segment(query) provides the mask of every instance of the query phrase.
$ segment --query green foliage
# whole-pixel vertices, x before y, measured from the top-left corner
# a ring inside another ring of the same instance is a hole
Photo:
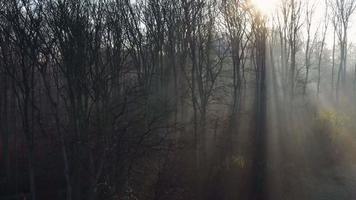
[[[247,163],[247,161],[243,156],[239,155],[238,156],[234,156],[232,159],[232,164],[234,168],[238,168],[243,169],[246,167]]]
[[[339,136],[347,134],[349,132],[352,125],[352,121],[350,117],[347,115],[343,113],[338,112],[331,110],[322,110],[317,117],[316,120],[322,132],[329,132],[333,140],[337,136]]]

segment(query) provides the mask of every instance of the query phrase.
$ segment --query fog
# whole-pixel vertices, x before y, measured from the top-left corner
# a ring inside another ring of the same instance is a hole
[[[39,200],[43,199],[90,200],[102,199],[115,200],[191,200],[291,200],[310,199],[347,200],[356,198],[356,125],[353,121],[356,116],[356,49],[354,36],[356,32],[356,1],[352,0],[148,0],[5,0],[0,0],[0,199]]]

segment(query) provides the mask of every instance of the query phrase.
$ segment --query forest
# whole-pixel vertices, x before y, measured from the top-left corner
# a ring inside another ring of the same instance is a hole
[[[356,49],[356,0],[0,0],[0,200],[309,200],[356,200],[356,126]]]

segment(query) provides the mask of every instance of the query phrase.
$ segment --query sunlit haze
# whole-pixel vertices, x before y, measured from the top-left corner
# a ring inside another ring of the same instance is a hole
[[[226,200],[356,200],[356,0],[0,0],[0,200]]]
[[[258,9],[262,14],[267,15],[271,15],[276,8],[279,0],[251,0],[252,5]]]

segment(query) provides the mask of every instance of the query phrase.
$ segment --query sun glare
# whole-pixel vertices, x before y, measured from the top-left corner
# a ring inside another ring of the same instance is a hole
[[[262,14],[267,15],[271,15],[273,12],[276,6],[278,0],[251,0],[252,5],[258,9]]]

